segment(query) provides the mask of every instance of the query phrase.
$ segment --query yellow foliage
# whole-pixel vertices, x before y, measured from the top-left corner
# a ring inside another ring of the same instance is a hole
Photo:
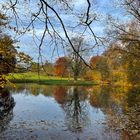
[[[112,78],[114,85],[119,86],[128,86],[128,82],[126,73],[124,72],[126,71],[120,70],[115,70],[113,71],[112,72]]]
[[[101,78],[100,72],[96,71],[95,71],[90,70],[86,72],[84,76],[84,79],[87,80],[93,80],[98,82],[102,79]]]
[[[100,72],[96,71],[93,71],[93,76],[92,74],[93,80],[94,80],[98,83],[100,83],[101,79],[101,75]]]
[[[6,77],[4,75],[0,75],[0,88],[4,88],[7,82]]]
[[[12,83],[8,80],[7,76],[3,75],[0,75],[0,88],[3,88],[7,85],[9,85],[15,88],[16,86],[16,85]]]
[[[113,102],[119,105],[120,105],[122,102],[123,104],[126,99],[127,98],[126,93],[122,92],[117,92],[119,93],[110,94],[111,98]]]

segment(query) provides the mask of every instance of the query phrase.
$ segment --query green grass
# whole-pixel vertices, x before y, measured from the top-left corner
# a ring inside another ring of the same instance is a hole
[[[78,81],[75,81],[71,78],[66,78],[56,77],[52,77],[44,75],[37,76],[39,75],[36,73],[29,72],[27,73],[19,73],[9,74],[8,78],[10,82],[17,83],[35,83],[47,85],[71,85],[69,86],[76,85],[84,85],[82,86],[86,85],[85,86],[91,85],[95,85],[97,84],[93,81],[87,81],[79,79]]]

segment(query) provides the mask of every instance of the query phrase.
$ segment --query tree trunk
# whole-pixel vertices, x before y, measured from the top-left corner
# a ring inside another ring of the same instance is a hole
[[[77,81],[78,79],[78,75],[76,71],[74,74],[74,81]]]

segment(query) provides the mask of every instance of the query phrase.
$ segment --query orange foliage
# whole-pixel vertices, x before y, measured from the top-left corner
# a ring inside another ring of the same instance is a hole
[[[54,97],[56,101],[60,104],[62,104],[66,101],[67,93],[67,89],[63,87],[56,87],[54,93]]]
[[[95,68],[97,63],[100,59],[102,57],[98,56],[93,56],[90,60],[90,66],[94,68]]]
[[[67,75],[68,71],[67,69],[68,63],[66,58],[65,57],[61,57],[57,59],[55,63],[54,70],[55,75],[58,76],[62,76],[62,77],[66,75]]]

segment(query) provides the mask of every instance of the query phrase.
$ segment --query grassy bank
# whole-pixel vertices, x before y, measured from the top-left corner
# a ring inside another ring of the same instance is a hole
[[[9,74],[8,78],[10,82],[15,83],[36,83],[40,84],[53,85],[84,85],[82,86],[86,85],[85,86],[91,85],[95,85],[97,84],[93,81],[87,81],[80,79],[77,81],[75,81],[71,78],[66,78],[56,77],[52,77],[44,75],[37,76],[39,75],[37,73],[33,73],[27,72],[29,73],[19,73]]]

